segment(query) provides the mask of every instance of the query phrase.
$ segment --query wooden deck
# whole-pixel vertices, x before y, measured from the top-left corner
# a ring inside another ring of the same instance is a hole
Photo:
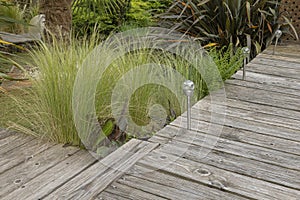
[[[233,79],[226,81],[227,106],[225,122],[222,118],[222,113],[214,113],[214,121],[211,120],[211,102],[209,96],[197,103],[192,109],[192,130],[181,132],[181,126],[185,126],[186,119],[184,115],[178,118],[170,125],[160,131],[148,141],[132,140],[99,162],[92,157],[88,152],[72,147],[64,147],[60,144],[44,143],[32,137],[0,130],[0,199],[6,200],[33,199],[45,199],[49,200],[58,199],[105,199],[109,200],[122,199],[230,199],[292,200],[300,199],[300,45],[278,47],[276,55],[272,55],[272,47],[267,50],[247,65],[247,81],[241,81],[242,71],[234,75]],[[223,128],[219,139],[209,128],[212,122],[218,128]],[[212,141],[218,141],[213,148],[208,144]],[[201,152],[210,152],[203,158]]]

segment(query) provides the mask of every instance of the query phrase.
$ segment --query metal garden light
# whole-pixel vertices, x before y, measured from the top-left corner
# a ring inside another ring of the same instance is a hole
[[[275,52],[278,42],[279,39],[282,35],[282,31],[281,30],[277,30],[275,33],[275,39],[276,37],[275,44],[275,45],[273,49],[273,54],[274,56]]]
[[[187,97],[187,129],[190,130],[191,130],[191,97],[193,96],[194,90],[194,83],[192,81],[188,80],[183,83],[183,91],[184,93]]]
[[[247,47],[243,47],[242,50],[244,57],[243,73],[243,80],[246,80],[246,66],[250,59],[250,49]]]

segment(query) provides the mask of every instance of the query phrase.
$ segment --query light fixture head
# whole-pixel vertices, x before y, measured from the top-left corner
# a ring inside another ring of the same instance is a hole
[[[193,95],[195,86],[194,87],[194,82],[190,80],[188,80],[184,82],[183,85],[183,92],[184,92],[186,96],[191,96]]]
[[[278,38],[280,38],[282,35],[282,31],[281,30],[277,30],[275,33],[275,37]]]
[[[245,56],[249,56],[250,54],[250,49],[248,47],[244,47],[243,46],[242,51]]]

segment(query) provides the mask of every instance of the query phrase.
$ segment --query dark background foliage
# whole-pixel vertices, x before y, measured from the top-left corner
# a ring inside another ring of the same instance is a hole
[[[215,43],[220,47],[227,46],[232,42],[235,47],[242,46],[247,46],[251,48],[253,56],[262,51],[270,43],[274,36],[275,31],[280,28],[291,25],[289,21],[279,10],[280,0],[179,0],[174,2],[166,14],[162,16],[163,22],[163,26],[177,30],[197,38],[204,44]]]

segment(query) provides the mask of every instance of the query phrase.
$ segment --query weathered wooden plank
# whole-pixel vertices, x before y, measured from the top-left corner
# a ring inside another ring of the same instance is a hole
[[[280,116],[286,118],[296,120],[298,121],[300,118],[300,112],[298,111],[289,110],[288,112],[283,108],[278,108],[271,106],[259,104],[251,103],[245,101],[241,101],[236,99],[231,99],[227,98],[224,105],[224,103],[220,103],[217,101],[213,101],[214,105],[219,105],[229,107],[238,108],[255,112],[267,114],[276,116]],[[205,98],[195,104],[194,107],[196,107],[202,104],[212,104],[210,98]]]
[[[260,54],[260,57],[266,58],[270,58],[271,59],[275,62],[278,60],[282,61],[286,61],[297,64],[300,64],[300,56],[296,57],[297,56],[293,57],[282,56],[279,54],[274,55],[270,54]]]
[[[73,199],[74,197],[84,199],[88,199],[95,198],[102,191],[113,181],[119,177],[136,162],[143,157],[148,153],[158,146],[158,144],[150,143],[145,141],[141,141],[133,139],[114,152],[110,155],[105,158],[91,167],[85,170],[80,176],[76,177],[72,180],[47,197],[46,199],[58,198],[67,199]]]
[[[124,179],[120,179],[119,178],[118,183],[132,187],[136,188],[140,190],[146,191],[152,194],[163,197],[167,199],[203,199],[203,197],[200,192],[197,194],[192,193],[165,185],[159,183],[155,183],[147,180],[143,178],[140,178],[132,176],[126,176],[126,178]],[[182,179],[178,179],[179,182]],[[209,196],[208,199],[210,199]]]
[[[298,52],[298,50],[294,48],[290,49],[288,48],[284,48],[277,46],[275,53],[275,55],[279,55],[285,57],[299,58],[300,52],[299,50]],[[257,56],[263,55],[261,54],[273,55],[273,49],[271,50],[272,49],[267,49],[260,54]]]
[[[25,162],[29,160],[33,157],[44,151],[54,145],[53,143],[43,143],[43,141],[36,139],[34,139],[16,148],[12,151],[9,151],[1,155],[0,166],[0,174],[18,165],[23,162]]]
[[[234,173],[224,170],[202,163],[196,162],[178,157],[168,154],[164,154],[158,150],[156,150],[147,156],[142,160],[138,163],[151,167],[155,169],[160,169],[160,171],[165,171],[174,175],[175,176],[183,177],[186,179],[192,180],[197,182],[203,184],[226,191],[245,196],[249,198],[258,199],[299,199],[300,191],[281,186],[268,182]],[[167,165],[168,167],[161,168],[161,165]],[[176,163],[171,161],[176,160]]]
[[[283,77],[274,76],[265,74],[261,74],[252,72],[247,72],[246,76],[246,80],[248,81],[255,82],[265,85],[272,85],[281,87],[286,88],[290,88],[298,90],[300,90],[300,84],[298,80],[294,79],[287,78]],[[238,79],[241,80],[243,75],[243,73],[242,71],[238,71],[237,73],[232,76],[232,78]]]
[[[216,109],[215,108],[214,113],[224,114],[227,116],[237,117],[238,118],[256,122],[259,122],[271,125],[276,126],[284,127],[297,130],[300,132],[300,117],[299,120],[290,119],[274,115],[266,114],[259,112],[253,111],[248,109],[244,109],[233,107],[226,106],[224,109]],[[197,104],[193,107],[192,111],[201,115],[202,111],[206,111],[210,114],[212,111],[211,103],[206,100],[204,100]]]
[[[21,199],[25,200],[26,199],[40,199],[65,183],[94,163],[95,163],[95,158],[92,157],[87,151],[81,150],[48,170],[31,180],[23,184],[17,189],[5,196],[5,199],[10,200]]]
[[[9,131],[6,129],[0,128],[0,140],[5,138],[6,137],[10,136],[15,134],[15,132]]]
[[[46,150],[42,153],[35,156],[25,162],[23,162],[7,171],[1,174],[0,175],[0,181],[1,179],[0,186],[1,190],[0,191],[0,199],[4,199],[4,196],[36,177],[50,168],[54,166],[68,157],[72,155],[80,149],[74,147],[70,147],[63,148],[62,145],[56,145]]]
[[[183,178],[179,176],[174,176],[173,174],[165,173],[164,169],[160,170],[159,168],[155,168],[149,167],[142,165],[138,164],[131,168],[127,175],[123,177],[124,183],[129,179],[133,179],[137,178],[146,180],[151,182],[151,184],[154,183],[159,184],[173,188],[175,191],[173,195],[177,195],[179,193],[183,192],[187,192],[190,194],[196,195],[196,199],[222,199],[226,200],[237,199],[246,199],[246,198],[220,190],[217,188],[211,187],[211,185],[206,185],[200,182],[195,182],[191,180]],[[188,199],[193,199],[190,195],[185,198]]]
[[[227,116],[221,114],[215,113],[212,114],[204,111],[203,110],[200,114],[200,111],[193,111],[195,112],[191,112],[192,119],[193,119],[192,123],[193,127],[194,125],[198,125],[199,120],[207,122],[214,122],[214,124],[218,124],[222,126],[224,125],[230,127],[243,130],[254,132],[262,134],[276,137],[297,142],[300,142],[300,138],[299,131],[294,129],[284,128],[286,127],[274,126],[269,124],[253,121],[251,121],[235,117]],[[181,126],[185,126],[186,124],[182,122],[186,119],[179,117],[171,123],[171,125],[175,125],[182,124]]]
[[[260,104],[269,105],[276,107],[294,110],[296,111],[300,111],[300,98],[296,98],[295,96],[285,95],[281,95],[275,92],[268,91],[257,89],[238,86],[230,85],[226,85],[226,90],[227,98],[234,99],[238,99],[244,101]]]
[[[293,95],[296,97],[300,97],[300,90],[289,88],[285,88],[272,85],[267,84],[263,84],[255,82],[248,81],[244,81],[237,79],[230,79],[226,80],[226,82],[227,85],[235,85],[245,87],[254,88],[269,91],[276,92],[280,95],[286,95],[284,94]]]
[[[21,134],[14,134],[0,140],[0,155],[1,155],[7,152],[11,151],[20,146],[34,139],[32,136],[25,135]]]
[[[300,68],[298,69],[291,69],[291,68],[287,70],[286,68],[279,67],[267,65],[253,63],[249,63],[246,67],[246,70],[252,72],[263,74],[266,74],[274,76],[291,78],[294,79],[298,80],[300,83],[299,76],[300,72]]]
[[[95,198],[95,200],[127,200],[130,198],[126,198],[122,196],[117,195],[113,193],[105,192],[103,192],[102,191],[101,196]],[[143,197],[146,196],[145,194]]]
[[[283,108],[279,108],[267,105],[257,104],[249,102],[243,101],[237,100],[239,99],[234,99],[226,98],[226,100],[222,102],[223,101],[216,101],[218,100],[213,101],[209,98],[207,97],[196,103],[193,107],[194,108],[200,107],[205,106],[203,107],[212,106],[221,106],[226,109],[235,108],[261,113],[269,115],[276,116],[287,119],[298,121],[300,120],[300,112],[298,111],[289,110],[289,112],[288,112]]]
[[[113,197],[115,197],[111,195],[116,195],[121,196],[127,199],[135,199],[139,200],[143,199],[144,200],[165,200],[166,198],[161,197],[151,193],[136,189],[137,188],[130,187],[124,184],[121,184],[117,182],[114,182],[107,188],[98,196],[98,199],[107,199],[105,198],[105,194],[106,194]]]
[[[213,149],[208,149],[203,146],[195,145],[188,143],[188,151],[187,148],[187,143],[166,137],[161,137],[157,135],[150,140],[164,144],[170,144],[168,145],[161,145],[160,151],[187,159],[192,160],[198,162],[202,162],[216,167],[222,169],[262,180],[289,187],[296,189],[300,187],[299,180],[294,178],[299,176],[299,171],[295,170],[288,169],[278,166],[243,157],[220,151]],[[206,151],[209,150],[211,151],[204,158],[201,151]],[[166,166],[161,163],[161,167]]]
[[[256,58],[251,61],[251,63],[267,65],[279,67],[287,69],[287,70],[291,68],[292,69],[298,69],[300,68],[300,64],[282,60],[276,60],[269,58],[264,55],[260,54],[260,55],[256,57]]]
[[[300,54],[300,44],[298,43],[296,43],[292,41],[290,42],[284,41],[284,43],[279,43],[281,44],[277,45],[276,50],[277,48],[279,52],[292,52],[297,53],[299,52]],[[266,49],[268,50],[273,50],[273,45],[271,45],[271,46]],[[297,55],[299,55],[298,53]]]
[[[183,133],[180,132],[180,128],[171,126],[169,126],[157,134],[159,136],[172,137],[174,141],[181,141],[185,142],[189,144],[194,144],[199,146],[203,146],[207,148],[213,147],[215,151],[216,150],[221,151],[243,157],[248,158],[267,163],[280,166],[285,168],[292,169],[300,171],[300,156],[262,147],[248,144],[236,141],[216,137],[199,131],[190,131]],[[210,146],[212,145],[209,141],[218,141],[214,146]],[[182,134],[178,137],[177,134]]]
[[[254,132],[241,129],[234,128],[224,125],[214,125],[221,129],[222,129],[222,133],[220,135],[221,138],[227,139],[235,141],[249,144],[263,147],[280,151],[297,155],[300,155],[300,143],[286,139],[276,137]],[[192,120],[192,124],[197,124],[197,128],[192,127],[193,132],[194,131],[198,131],[199,130],[204,133],[209,134],[211,134],[211,131],[209,131],[210,125],[211,127],[211,123],[209,120],[205,121],[205,120],[198,119],[196,120]],[[186,118],[183,118],[181,122],[183,123],[174,123],[171,125],[177,127],[182,128],[186,123]]]

